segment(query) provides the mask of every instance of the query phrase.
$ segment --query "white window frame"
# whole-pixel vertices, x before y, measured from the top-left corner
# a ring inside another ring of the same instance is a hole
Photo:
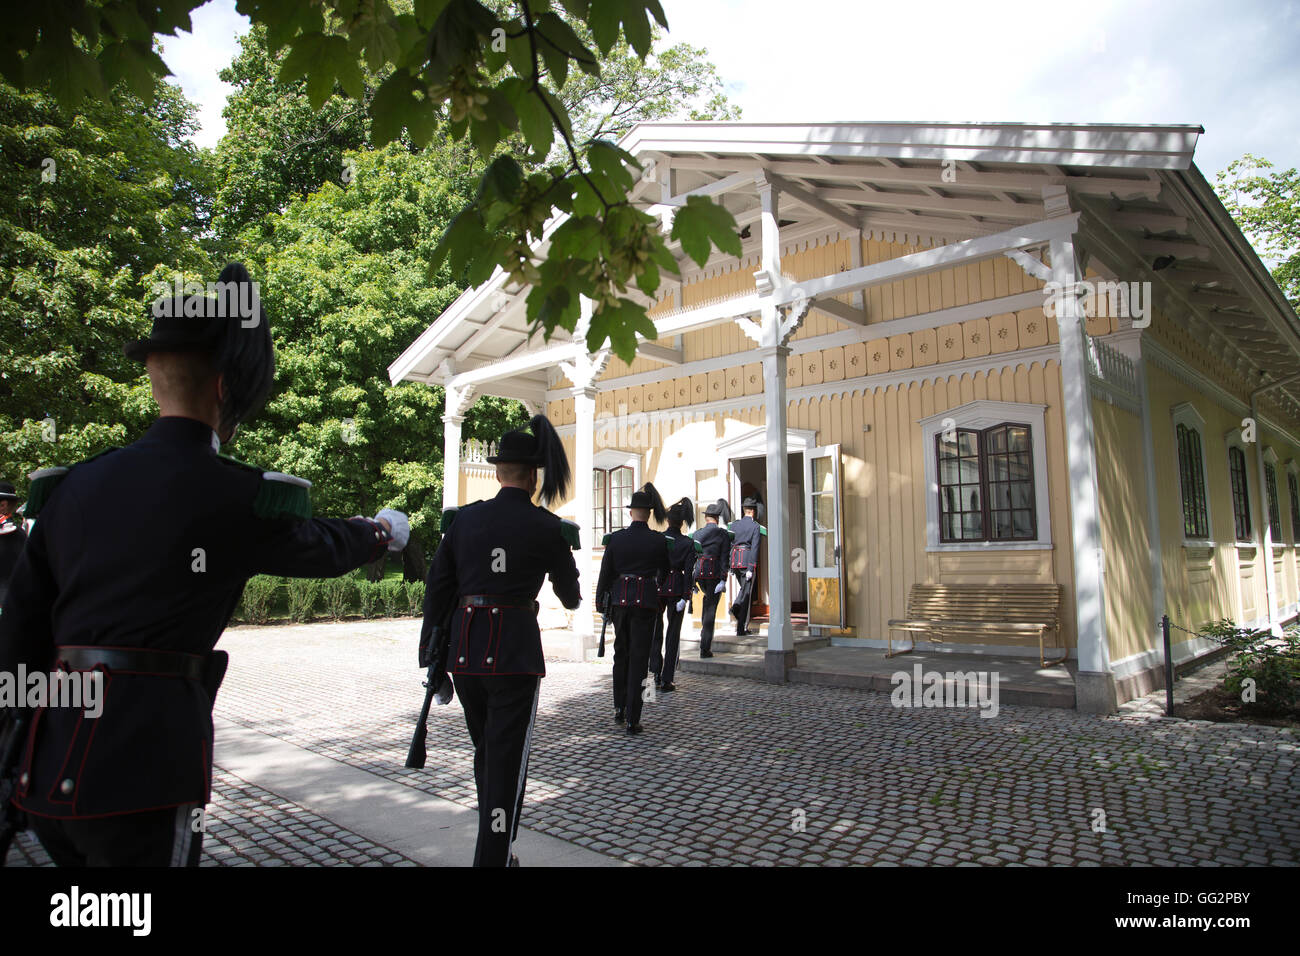
[[[622,467],[631,467],[634,473],[633,486],[634,490],[641,487],[641,457],[639,453],[615,449],[604,449],[594,453],[593,469],[607,471]],[[603,550],[602,542],[596,541],[593,546],[595,550]],[[593,480],[590,475],[587,480]]]
[[[1283,528],[1291,538],[1291,548],[1300,550],[1300,538],[1296,534],[1291,519],[1291,512],[1289,508],[1283,513]],[[1297,479],[1297,490],[1300,490],[1300,466],[1293,457],[1284,464],[1283,475],[1294,475]],[[1287,481],[1288,499],[1290,498],[1290,483]],[[1279,490],[1279,498],[1281,495],[1281,490]]]
[[[1184,547],[1199,548],[1212,547],[1214,543],[1214,522],[1213,499],[1208,473],[1207,423],[1192,403],[1185,402],[1171,407],[1171,429],[1173,441],[1175,473],[1179,486],[1179,504],[1178,519]],[[1197,431],[1200,439],[1201,451],[1201,474],[1205,497],[1206,514],[1209,537],[1203,539],[1187,537],[1182,531],[1184,503],[1182,499],[1181,468],[1178,459],[1179,450],[1177,429],[1180,424]]]
[[[1034,550],[1047,550],[1052,548],[1045,427],[1045,405],[979,400],[918,420],[922,430],[922,444],[926,486],[926,518],[927,552]],[[1034,487],[1037,536],[1034,540],[947,542],[940,541],[939,510],[939,490],[935,452],[936,436],[943,431],[945,419],[952,419],[956,429],[983,429],[1004,423],[1024,423],[1030,426],[1034,473]]]
[[[1271,547],[1276,550],[1284,550],[1286,546],[1287,525],[1289,521],[1289,513],[1284,506],[1283,486],[1285,482],[1283,475],[1279,470],[1279,457],[1272,446],[1265,446],[1262,455],[1265,465],[1272,465],[1277,485],[1277,498],[1279,513],[1279,527],[1282,533],[1282,540],[1271,540]],[[1263,511],[1263,516],[1266,526],[1261,528],[1261,540],[1266,528],[1271,537],[1271,529],[1268,525],[1270,516],[1268,511],[1269,505],[1266,485],[1262,490],[1261,504]]]
[[[1238,549],[1259,550],[1264,534],[1263,528],[1259,527],[1260,516],[1254,509],[1262,500],[1258,497],[1260,490],[1253,483],[1252,472],[1258,473],[1258,468],[1253,466],[1254,460],[1253,451],[1249,444],[1242,439],[1242,427],[1236,425],[1223,433],[1224,446],[1223,459],[1225,465],[1228,505],[1233,526],[1231,534],[1232,540]],[[1247,488],[1247,510],[1251,526],[1251,539],[1247,541],[1237,539],[1235,523],[1235,504],[1233,497],[1231,460],[1228,451],[1235,447],[1242,452],[1245,464],[1245,476]],[[1265,503],[1264,520],[1267,520],[1266,507]]]

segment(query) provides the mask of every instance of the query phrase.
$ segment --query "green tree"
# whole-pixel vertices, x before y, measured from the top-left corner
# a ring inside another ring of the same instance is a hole
[[[84,101],[80,113],[68,114],[46,93],[24,93],[0,82],[0,473],[21,486],[32,469],[76,461],[109,446],[135,440],[156,412],[142,368],[122,355],[123,342],[148,334],[148,306],[155,280],[170,284],[176,274],[206,279],[212,267],[199,239],[206,228],[210,184],[201,154],[185,140],[196,129],[196,109],[175,87],[163,83],[148,104],[120,86],[103,101]]]
[[[1252,242],[1261,257],[1279,263],[1271,269],[1273,277],[1294,308],[1300,309],[1300,175],[1295,167],[1283,172],[1273,171],[1273,163],[1247,153],[1217,174],[1215,188],[1225,206]]]
[[[454,140],[466,139],[486,161],[511,134],[521,134],[536,160],[548,155],[558,137],[564,159],[529,174],[510,154],[496,155],[484,173],[473,201],[454,219],[434,252],[435,265],[446,259],[473,284],[486,279],[497,266],[535,287],[528,299],[528,318],[548,334],[558,327],[575,329],[582,295],[596,302],[586,341],[592,350],[607,342],[625,360],[634,356],[637,332],[654,338],[654,327],[643,307],[623,297],[631,284],[653,295],[663,271],[677,271],[657,219],[633,207],[625,194],[634,182],[635,160],[606,140],[578,141],[566,103],[559,97],[571,73],[601,74],[600,62],[623,38],[643,61],[651,52],[653,21],[668,28],[659,0],[518,0],[493,10],[474,0],[417,0],[396,10],[385,0],[325,0],[313,4],[238,0],[237,9],[266,28],[270,50],[288,49],[279,77],[287,82],[302,76],[312,108],[323,106],[338,86],[356,101],[369,96],[363,67],[385,78],[368,101],[373,147],[404,137],[417,147],[430,143],[441,120]],[[201,0],[166,0],[141,6],[135,0],[72,0],[35,7],[11,26],[0,45],[0,75],[29,86],[47,86],[67,105],[121,77],[143,95],[166,65],[147,57],[151,35],[189,27],[189,13]],[[711,200],[693,197],[674,216],[672,234],[691,258],[703,264],[713,245],[738,256],[740,244],[732,215]],[[553,236],[549,257],[539,261],[531,247],[556,208],[571,217]],[[587,27],[595,50],[577,34],[570,20]]]
[[[388,384],[387,365],[462,291],[459,282],[445,268],[431,278],[426,264],[443,226],[462,203],[467,177],[456,144],[433,143],[416,154],[396,144],[380,150],[345,154],[355,172],[346,183],[328,182],[307,198],[293,200],[283,214],[271,216],[258,241],[247,248],[246,262],[261,285],[262,303],[271,324],[277,352],[277,388],[264,410],[235,437],[236,455],[259,465],[311,479],[314,510],[329,514],[371,513],[386,505],[409,512],[413,533],[430,544],[442,504],[442,389],[415,383]],[[495,437],[527,417],[517,402],[482,398],[466,417],[465,436]]]

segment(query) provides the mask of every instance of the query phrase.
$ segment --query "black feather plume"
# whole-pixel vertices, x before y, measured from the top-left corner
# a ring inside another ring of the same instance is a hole
[[[724,498],[720,498],[716,503],[721,512],[719,517],[721,525],[729,525],[733,519],[733,514],[728,502]]]
[[[221,290],[220,313],[224,320],[221,338],[216,348],[216,368],[223,377],[223,397],[221,407],[222,432],[231,432],[237,424],[246,420],[260,408],[271,391],[275,368],[274,350],[268,320],[261,308],[257,286],[241,263],[230,263],[221,272],[218,281]]]
[[[541,501],[549,507],[551,503],[562,499],[567,495],[571,480],[570,465],[560,437],[546,415],[536,415],[529,421],[529,426],[537,442],[537,464],[545,470],[540,492]]]
[[[661,524],[665,522],[667,510],[660,494],[652,483],[647,482],[641,490],[651,497],[651,511],[656,523]]]
[[[695,507],[690,498],[685,496],[673,504],[668,510],[668,524],[673,525],[683,525],[689,529],[694,523]]]

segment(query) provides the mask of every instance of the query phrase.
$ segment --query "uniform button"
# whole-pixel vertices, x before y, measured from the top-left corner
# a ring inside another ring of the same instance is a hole
[[[60,792],[65,795],[72,794],[75,785],[73,780],[69,778],[62,781],[60,785]]]
[[[495,661],[493,657],[489,657],[487,658],[486,659],[486,663],[491,664]]]
[[[493,607],[491,610],[493,615],[499,614],[499,610],[501,610],[497,607]]]
[[[21,786],[26,787],[29,782],[29,774],[25,772],[21,774],[20,781]]]

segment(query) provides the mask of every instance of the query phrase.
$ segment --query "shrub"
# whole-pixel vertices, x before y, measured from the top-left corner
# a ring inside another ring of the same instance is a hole
[[[268,575],[257,575],[248,580],[243,591],[240,615],[241,619],[251,624],[266,624],[270,618],[271,603],[280,584],[280,580],[276,577]]]
[[[363,579],[356,582],[358,597],[359,610],[363,618],[372,618],[376,616],[376,607],[379,600],[379,584]]]
[[[1293,628],[1285,632],[1281,640],[1274,639],[1269,631],[1239,628],[1231,621],[1226,619],[1202,626],[1201,633],[1235,652],[1224,680],[1224,688],[1235,697],[1241,698],[1247,679],[1254,682],[1255,701],[1245,703],[1244,708],[1267,714],[1283,714],[1295,709],[1300,700],[1300,629]]]
[[[406,582],[405,588],[408,610],[413,617],[422,615],[425,593],[425,582],[421,581]]]
[[[378,583],[380,599],[384,610],[384,617],[394,617],[399,615],[402,606],[405,602],[404,583],[399,579],[389,578]]]
[[[295,622],[305,622],[310,620],[321,588],[321,581],[316,579],[295,578],[288,581],[288,602],[290,619]]]
[[[335,620],[342,620],[351,606],[355,583],[350,577],[337,577],[323,580],[321,584],[321,590],[325,611]]]

